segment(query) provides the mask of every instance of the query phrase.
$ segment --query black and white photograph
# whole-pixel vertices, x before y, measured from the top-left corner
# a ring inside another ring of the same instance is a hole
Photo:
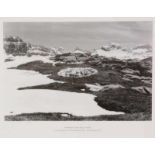
[[[56,22],[3,22],[3,54],[1,58],[3,58],[1,72],[3,82],[1,85],[3,95],[1,97],[4,104],[1,116],[6,121],[152,121],[152,53],[153,25],[152,21],[133,21],[91,21],[66,22],[62,21]]]
[[[94,155],[94,151],[97,155],[109,154],[107,155],[130,155],[134,154],[139,155],[154,155],[155,133],[155,58],[154,54],[155,44],[155,16],[154,1],[108,0],[79,1],[70,0],[64,1],[60,0],[34,1],[30,0],[24,1],[17,0],[13,1],[6,0],[0,2],[0,113],[0,151],[2,155],[36,155],[49,155],[53,154],[60,155]]]

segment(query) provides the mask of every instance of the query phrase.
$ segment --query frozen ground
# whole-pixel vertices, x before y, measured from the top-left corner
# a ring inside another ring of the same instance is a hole
[[[86,116],[101,115],[106,115],[121,114],[121,112],[115,112],[109,111],[99,107],[95,101],[94,100],[95,95],[86,94],[82,93],[68,92],[52,90],[37,89],[31,90],[17,90],[17,88],[22,87],[34,85],[45,84],[50,83],[55,81],[51,79],[49,79],[45,76],[33,71],[26,71],[11,69],[6,69],[6,67],[11,65],[8,63],[12,63],[13,62],[8,62],[3,64],[5,64],[0,69],[1,78],[0,83],[1,81],[0,93],[1,103],[0,103],[2,107],[1,110],[1,119],[2,117],[3,119],[4,115],[13,114],[28,113],[35,112],[66,112],[75,115]]]

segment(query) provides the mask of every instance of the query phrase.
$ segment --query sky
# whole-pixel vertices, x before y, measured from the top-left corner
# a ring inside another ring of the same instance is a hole
[[[120,22],[114,21],[112,22],[5,22],[3,25],[3,30],[4,36],[12,35],[21,37],[24,41],[29,42],[36,45],[42,45],[48,47],[63,47],[67,49],[73,49],[77,47],[88,50],[93,49],[100,48],[101,46],[112,42],[119,43],[126,47],[133,47],[140,44],[152,44],[152,22],[143,21],[131,22],[133,21],[127,22],[128,21]]]

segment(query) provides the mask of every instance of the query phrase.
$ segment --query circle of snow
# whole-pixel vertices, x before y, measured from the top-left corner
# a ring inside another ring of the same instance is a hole
[[[81,68],[77,67],[75,68],[69,68],[63,69],[58,72],[58,75],[64,77],[72,77],[76,78],[87,77],[98,73],[98,71],[97,70],[90,67]]]

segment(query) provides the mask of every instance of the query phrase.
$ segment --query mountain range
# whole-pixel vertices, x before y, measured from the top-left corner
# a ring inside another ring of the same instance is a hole
[[[95,55],[102,56],[110,58],[126,59],[137,59],[141,60],[152,56],[152,47],[149,45],[141,45],[128,49],[123,47],[119,44],[115,43],[111,43],[107,45],[102,45],[101,48],[97,49],[93,49],[95,50],[89,52],[89,50],[83,50],[79,48],[75,48],[75,50],[71,51],[66,50],[62,47],[56,48],[51,48],[45,47],[41,45],[34,45],[30,43],[25,42],[19,37],[9,36],[4,38],[4,48],[7,54],[10,54],[15,56],[18,55],[25,55],[29,56],[36,55],[47,56],[54,57],[65,53],[76,54],[90,54],[93,56]]]

